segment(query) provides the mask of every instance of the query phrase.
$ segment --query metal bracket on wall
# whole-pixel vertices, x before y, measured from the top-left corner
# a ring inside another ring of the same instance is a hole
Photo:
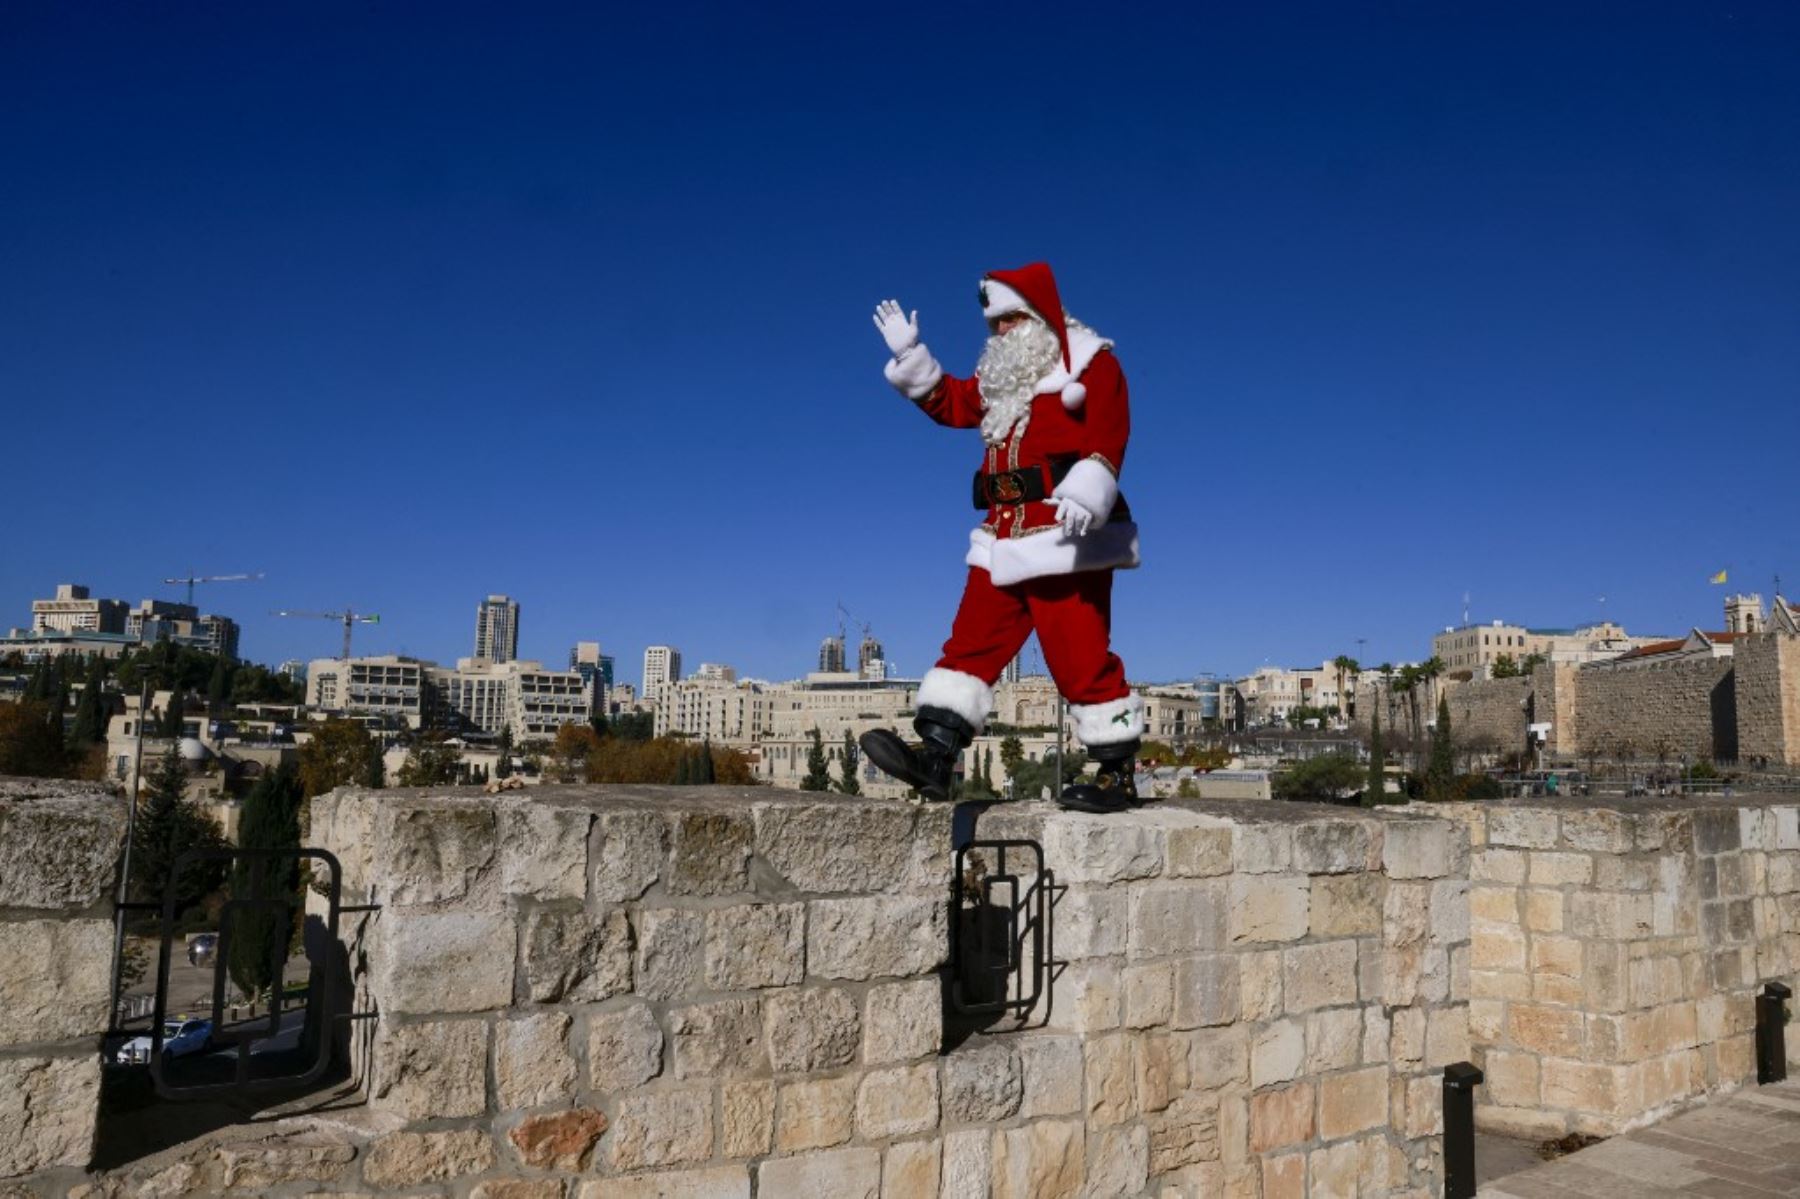
[[[1031,1011],[1045,994],[1054,962],[1053,914],[1054,872],[1046,868],[1041,846],[1033,840],[970,841],[954,851],[949,920],[950,1002],[957,1012],[973,1015]]]

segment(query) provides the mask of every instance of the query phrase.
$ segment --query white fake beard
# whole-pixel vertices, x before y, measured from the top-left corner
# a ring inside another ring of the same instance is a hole
[[[1016,325],[1006,333],[990,337],[977,363],[976,372],[983,401],[982,436],[989,445],[997,446],[1003,444],[1015,430],[1023,437],[1038,383],[1061,365],[1061,348],[1055,333],[1034,317]]]

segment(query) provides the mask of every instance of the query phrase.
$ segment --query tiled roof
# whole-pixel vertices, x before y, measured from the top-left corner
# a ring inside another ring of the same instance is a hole
[[[1674,652],[1682,648],[1686,643],[1686,639],[1676,639],[1657,642],[1637,647],[1621,655],[1614,661],[1620,661],[1641,658]]]

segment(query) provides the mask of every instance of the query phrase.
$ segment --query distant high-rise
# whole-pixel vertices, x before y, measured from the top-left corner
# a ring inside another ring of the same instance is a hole
[[[845,668],[845,645],[843,637],[834,635],[826,638],[821,642],[817,667],[820,672],[841,673]]]
[[[517,656],[519,604],[504,595],[489,595],[478,609],[474,656],[478,660],[500,663],[514,660]]]
[[[865,634],[859,645],[858,658],[858,675],[865,679],[883,677],[885,673],[885,654],[882,644],[870,635]]]
[[[1020,654],[1015,656],[1002,671],[999,682],[1017,684],[1020,680],[1022,671]]]
[[[643,698],[655,699],[661,686],[681,678],[681,655],[679,649],[664,645],[647,646],[644,654],[643,677]]]
[[[612,684],[612,659],[600,652],[599,642],[584,641],[576,643],[569,653],[569,669],[578,673],[589,686],[593,697],[596,710],[604,711],[608,692]]]

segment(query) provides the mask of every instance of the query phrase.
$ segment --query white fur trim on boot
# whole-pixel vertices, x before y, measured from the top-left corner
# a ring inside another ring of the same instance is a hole
[[[886,379],[907,398],[917,401],[929,395],[941,379],[943,373],[940,365],[923,343],[917,343],[895,358],[891,358],[884,368]]]
[[[1075,463],[1051,494],[1055,497],[1071,499],[1079,503],[1096,516],[1091,529],[1098,529],[1104,525],[1116,501],[1118,493],[1117,482],[1111,470],[1095,458],[1089,457]]]
[[[926,673],[919,686],[916,702],[918,708],[933,707],[948,710],[963,718],[979,733],[992,710],[994,701],[992,687],[975,676],[946,668],[934,667]]]
[[[1133,693],[1119,699],[1092,705],[1070,704],[1069,710],[1074,720],[1078,738],[1090,750],[1142,738],[1146,728],[1142,697]]]

